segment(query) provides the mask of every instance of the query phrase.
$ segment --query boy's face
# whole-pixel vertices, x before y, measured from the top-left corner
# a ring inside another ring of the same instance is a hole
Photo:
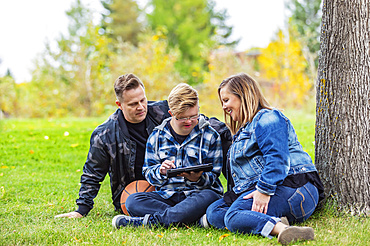
[[[170,123],[175,132],[180,135],[188,135],[198,123],[199,115],[199,107],[200,106],[196,105],[195,106],[190,108],[182,113],[181,113],[177,115],[173,115],[173,117]]]

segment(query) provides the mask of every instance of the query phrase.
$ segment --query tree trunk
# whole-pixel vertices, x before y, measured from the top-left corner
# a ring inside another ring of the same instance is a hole
[[[349,211],[353,214],[370,214],[370,108],[370,57],[369,50],[370,20],[369,16],[370,0],[324,0],[321,34],[321,49],[319,61],[316,102],[316,129],[315,162],[325,187],[327,197],[332,197],[338,202],[339,208]]]

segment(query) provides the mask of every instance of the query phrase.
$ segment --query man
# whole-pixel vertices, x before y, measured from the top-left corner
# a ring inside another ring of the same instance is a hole
[[[122,215],[115,216],[112,222],[113,226],[117,228],[130,224],[134,226],[149,225],[159,225],[168,226],[174,223],[192,223],[198,221],[205,213],[208,206],[222,196],[223,190],[219,177],[223,165],[222,161],[223,156],[220,136],[205,117],[199,114],[199,101],[197,92],[189,85],[181,83],[172,90],[169,96],[168,101],[172,118],[166,119],[160,126],[156,127],[150,136],[147,143],[143,173],[148,182],[156,187],[156,191],[131,194],[126,201],[127,210],[133,217]],[[211,172],[184,172],[175,177],[169,178],[166,175],[167,170],[179,167],[189,167],[210,163],[214,165]]]
[[[58,215],[54,217],[80,218],[87,215],[93,207],[93,200],[97,195],[100,188],[100,184],[109,172],[110,179],[113,203],[116,211],[122,212],[120,204],[120,197],[122,192],[127,185],[134,180],[145,179],[142,174],[142,167],[144,159],[146,140],[156,126],[160,124],[165,118],[169,117],[167,101],[147,102],[144,85],[138,77],[133,74],[126,74],[117,78],[114,84],[114,88],[117,100],[116,101],[118,108],[105,122],[96,128],[92,134],[90,141],[90,149],[83,169],[83,173],[81,177],[81,187],[79,193],[79,197],[76,202],[79,208],[75,211]]]

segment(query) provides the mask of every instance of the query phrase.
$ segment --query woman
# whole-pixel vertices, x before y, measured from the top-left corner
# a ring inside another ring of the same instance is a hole
[[[296,240],[314,240],[314,230],[309,227],[288,226],[282,223],[280,217],[286,217],[291,222],[301,222],[307,219],[314,211],[319,201],[324,198],[323,187],[315,167],[309,155],[304,152],[291,123],[288,118],[278,110],[270,107],[262,94],[257,82],[247,74],[241,73],[225,79],[218,88],[218,92],[224,112],[225,120],[233,135],[233,142],[228,153],[228,191],[223,198],[211,204],[207,211],[207,218],[209,223],[218,228],[222,229],[226,228],[233,232],[259,234],[270,238],[277,235],[279,243],[286,244]]]

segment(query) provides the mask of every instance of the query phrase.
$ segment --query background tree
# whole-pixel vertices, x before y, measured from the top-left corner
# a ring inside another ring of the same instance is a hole
[[[142,33],[143,25],[139,20],[141,14],[141,10],[135,0],[101,0],[102,5],[106,9],[106,13],[102,13],[102,28],[113,40],[127,42],[137,45],[139,40],[138,39],[139,35]]]
[[[151,0],[148,5],[153,9],[147,16],[149,24],[154,31],[163,33],[168,39],[169,47],[177,47],[180,51],[180,57],[176,64],[176,68],[188,83],[198,83],[203,81],[201,70],[207,70],[208,65],[207,58],[211,49],[215,47],[218,43],[227,42],[226,39],[230,36],[232,29],[225,24],[226,17],[226,12],[216,12],[214,8],[215,4],[211,1],[203,0],[185,0],[181,1],[173,0]]]
[[[303,56],[301,44],[293,37],[286,38],[280,29],[275,39],[265,48],[261,49],[261,55],[257,58],[260,68],[260,74],[261,78],[268,81],[271,88],[271,90],[267,93],[269,100],[273,105],[297,107],[301,106],[309,100],[309,96],[313,89],[313,81],[310,81],[306,73],[307,62],[304,56]]]
[[[5,76],[0,78],[0,120],[3,115],[8,115],[17,116],[19,112],[18,111],[18,91],[16,83],[9,70],[7,70],[7,72]]]
[[[347,209],[356,214],[370,214],[370,125],[369,121],[370,115],[370,45],[370,35],[368,27],[368,22],[370,18],[370,2],[357,0],[350,1],[324,0],[323,5],[323,11],[321,39],[321,48],[319,62],[319,68],[317,88],[315,162],[318,168],[328,196],[333,198],[337,201],[340,208]]]
[[[174,65],[180,55],[178,49],[168,47],[167,38],[162,35],[160,36],[149,33],[142,36],[140,41],[137,47],[129,43],[122,43],[118,46],[117,53],[117,57],[112,64],[111,71],[115,78],[122,74],[130,72],[136,74],[144,83],[148,100],[160,100],[167,99],[170,92],[177,83],[185,82],[176,70]],[[110,81],[111,85],[114,81]],[[112,84],[109,88],[113,88]]]
[[[320,39],[319,41],[320,34],[321,14],[322,16],[321,8],[321,4],[322,0],[289,0],[286,5],[289,10],[291,15],[289,18],[289,35],[300,42],[302,46],[302,51],[308,63],[307,70],[308,75],[312,81],[316,79],[317,74],[318,58],[318,54],[320,47]]]
[[[37,61],[35,71],[33,72],[32,85],[36,97],[33,105],[39,111],[33,116],[64,116],[70,113],[81,116],[93,116],[102,114],[104,111],[104,105],[109,103],[108,99],[111,94],[111,75],[109,67],[111,59],[114,59],[114,54],[109,48],[110,41],[108,37],[99,34],[100,27],[93,24],[90,10],[81,4],[80,0],[77,0],[67,12],[70,22],[68,29],[69,33],[61,36],[58,41],[58,48],[54,50],[47,46],[45,51]]]

